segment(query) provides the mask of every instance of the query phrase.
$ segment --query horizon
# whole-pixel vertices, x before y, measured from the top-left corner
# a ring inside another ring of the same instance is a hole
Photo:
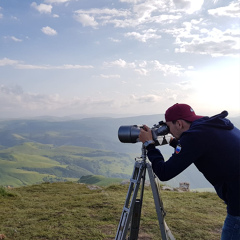
[[[92,119],[96,118],[97,119],[105,119],[103,118],[110,119],[114,119],[129,118],[144,117],[148,117],[160,115],[164,116],[164,113],[158,113],[154,114],[142,114],[130,115],[126,114],[126,115],[119,114],[115,114],[97,115],[77,115],[79,114],[73,115],[58,116],[50,115],[46,115],[18,117],[8,117],[0,116],[0,121],[15,120],[41,120],[58,119],[64,121],[73,120]],[[229,114],[227,117],[227,118],[232,119],[240,118],[240,115],[231,115],[228,113]],[[204,115],[210,117],[215,115],[219,113],[217,113],[213,115]]]

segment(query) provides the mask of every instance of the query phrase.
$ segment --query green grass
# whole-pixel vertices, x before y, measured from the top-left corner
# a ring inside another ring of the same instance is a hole
[[[0,151],[0,184],[4,186],[11,186],[15,187],[34,184],[42,182],[48,177],[58,179],[64,179],[68,181],[74,180],[77,181],[84,175],[102,175],[111,178],[130,178],[134,162],[131,160],[129,155],[107,151],[92,149],[83,147],[71,146],[65,146],[55,147],[52,145],[28,142],[16,146],[1,150]]]
[[[3,194],[0,193],[0,211],[1,215],[0,226],[0,234],[5,234],[7,238],[13,240],[17,239],[34,240],[42,239],[61,240],[73,239],[94,240],[107,240],[114,239],[117,229],[128,188],[128,186],[113,185],[94,190],[90,190],[87,185],[69,182],[65,183],[47,183],[10,189],[3,189]],[[182,193],[176,192],[160,191],[166,212],[166,221],[176,239],[183,240],[197,239],[208,240],[219,240],[222,226],[226,213],[225,206],[215,193],[202,193],[186,192]],[[152,193],[150,187],[145,187],[140,230],[139,239],[146,239],[150,240],[161,239]]]
[[[119,184],[125,179],[113,178],[107,178],[103,176],[99,175],[85,175],[87,176],[82,176],[78,182],[81,183],[90,184],[94,184],[98,186],[108,186],[114,184]]]

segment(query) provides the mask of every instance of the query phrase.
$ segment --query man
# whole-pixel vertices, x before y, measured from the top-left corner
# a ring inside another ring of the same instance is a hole
[[[167,109],[165,116],[166,123],[169,128],[170,132],[175,138],[171,141],[170,145],[176,148],[173,155],[165,162],[161,152],[155,148],[152,136],[151,129],[145,125],[140,131],[139,140],[143,143],[146,148],[148,157],[152,164],[153,170],[161,181],[166,181],[178,175],[189,166],[194,163],[197,168],[214,187],[218,195],[227,205],[227,216],[224,223],[221,240],[240,240],[240,131],[225,117],[229,114],[225,111],[212,117],[205,117],[196,115],[192,108],[186,104],[178,104],[178,103]]]

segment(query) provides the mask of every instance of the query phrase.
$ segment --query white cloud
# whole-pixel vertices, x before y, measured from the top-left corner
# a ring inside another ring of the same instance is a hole
[[[120,0],[120,2],[133,3],[135,4],[142,1],[143,0]]]
[[[207,29],[202,30],[201,35],[199,32],[199,35],[190,33],[184,37],[177,37],[179,47],[175,49],[176,52],[181,53],[187,52],[190,53],[199,54],[210,55],[214,57],[221,56],[239,56],[239,52],[240,48],[239,42],[240,30],[238,29],[228,29],[225,31],[215,28],[209,30]]]
[[[122,21],[124,21],[123,19],[128,18],[126,17],[130,14],[130,10],[123,10],[105,8],[103,9],[92,8],[94,9],[86,10],[79,10],[75,11],[74,18],[79,22],[83,24],[83,26],[91,26],[94,28],[100,24],[100,25],[113,24],[118,27],[121,27]]]
[[[13,41],[18,42],[22,42],[22,39],[19,39],[13,36],[10,37]]]
[[[58,3],[66,3],[72,1],[70,0],[45,0],[44,2],[51,4]]]
[[[160,95],[151,94],[147,94],[142,96],[131,95],[131,98],[135,101],[139,103],[154,103],[159,102],[164,98]]]
[[[120,78],[120,75],[110,75],[100,74],[101,79],[102,78],[109,79],[116,78]]]
[[[120,59],[110,62],[104,62],[104,65],[109,67],[116,66],[123,68],[135,68],[136,66],[134,62],[130,63],[129,63],[122,59]]]
[[[130,13],[130,11],[128,10],[114,9],[116,8],[111,9],[107,8],[100,9],[96,8],[93,8],[89,10],[78,10],[74,12],[77,14],[88,14],[96,16],[99,16],[104,19],[106,19],[102,17],[104,16],[115,17],[127,17]]]
[[[212,9],[208,10],[208,13],[216,17],[227,16],[225,17],[239,18],[240,16],[240,2],[239,0],[236,2],[232,2],[227,6],[214,9]]]
[[[153,29],[149,29],[147,30],[143,30],[143,33],[142,34],[137,32],[129,32],[125,34],[125,36],[130,37],[132,37],[138,40],[138,41],[145,42],[150,39],[160,39],[161,37],[161,36],[157,34],[157,30]]]
[[[91,26],[91,27],[95,28],[99,25],[98,24],[95,20],[94,17],[91,16],[87,14],[78,14],[73,17],[85,27],[87,26]]]
[[[108,39],[113,42],[118,43],[122,42],[121,41],[120,39],[117,39],[110,37]]]
[[[10,87],[9,87],[2,85],[0,87],[0,105],[3,112],[5,111],[14,113],[16,111],[18,115],[20,111],[37,111],[46,109],[47,110],[54,110],[61,107],[59,106],[64,103],[64,101],[60,100],[58,95],[46,95],[42,94],[28,93],[24,92],[22,88],[20,86]]]
[[[199,10],[200,10],[204,2],[204,0],[196,0],[198,1],[190,0],[173,0],[173,1],[175,5],[178,9],[182,9],[188,13],[190,14]]]
[[[31,6],[41,13],[45,13],[50,14],[52,10],[52,6],[51,5],[43,4],[39,4],[38,6],[36,2],[33,2],[31,5]]]
[[[192,69],[188,69],[186,70],[185,68],[178,64],[171,64],[173,65],[167,64],[163,64],[158,61],[158,60],[145,61],[137,62],[139,61],[131,62],[127,62],[123,59],[119,59],[111,62],[104,62],[104,66],[108,67],[112,67],[116,66],[116,67],[132,69],[139,74],[145,76],[149,73],[154,72],[162,72],[164,77],[165,76],[170,75],[181,76],[185,75]]]
[[[2,58],[4,59],[0,59],[0,66],[3,66],[14,65],[18,64],[18,61],[17,60],[13,60],[6,58]]]
[[[7,65],[13,66],[17,69],[30,69],[34,70],[35,69],[50,70],[54,69],[56,70],[60,69],[59,70],[80,69],[90,69],[94,67],[91,65],[78,65],[66,64],[59,66],[41,65],[37,65],[25,64],[21,62],[16,60],[12,60],[7,58],[2,58],[4,59],[0,59],[0,66],[9,66]]]
[[[224,56],[232,56],[234,57],[239,56],[240,45],[239,44],[240,31],[238,26],[233,25],[230,28],[223,30],[223,27],[219,28],[213,27],[212,29],[209,25],[209,23],[202,18],[198,19],[193,19],[188,22],[183,22],[181,27],[177,28],[168,29],[164,29],[163,32],[172,35],[175,39],[175,46],[176,44],[175,53],[189,53],[206,55],[210,55],[215,57]]]
[[[45,34],[51,36],[57,35],[57,31],[48,26],[44,27],[40,30]]]
[[[148,70],[143,68],[139,68],[141,69],[135,69],[135,73],[136,72],[141,75],[146,76],[148,72]]]
[[[115,99],[101,98],[90,98],[92,97],[82,98],[73,96],[68,98],[61,97],[59,94],[49,94],[51,95],[37,93],[25,92],[20,86],[8,87],[0,84],[0,107],[3,117],[5,113],[9,117],[22,117],[48,115],[52,115],[54,112],[54,116],[61,116],[74,114],[79,113],[84,114],[93,113],[102,114],[103,109],[116,109],[115,103]]]
[[[155,60],[151,62],[154,64],[154,68],[155,70],[163,72],[164,76],[171,75],[171,74],[174,75],[179,76],[184,74],[185,70],[182,66],[178,65],[161,64],[159,61]]]

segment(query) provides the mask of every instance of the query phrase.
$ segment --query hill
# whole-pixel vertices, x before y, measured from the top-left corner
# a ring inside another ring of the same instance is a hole
[[[84,175],[100,175],[111,178],[125,178],[129,179],[131,175],[135,157],[141,157],[141,143],[134,144],[122,143],[118,140],[118,128],[123,125],[145,124],[152,126],[165,118],[163,115],[147,115],[145,116],[123,118],[92,118],[75,120],[57,119],[20,119],[4,121],[0,121],[0,185],[22,186],[47,181],[76,181]],[[192,165],[177,177],[165,183],[174,187],[178,186],[179,182],[189,182],[191,189],[212,187],[205,179],[199,171]],[[172,147],[166,146],[159,147],[167,160],[170,157],[173,151]],[[233,118],[232,121],[238,126],[240,118]]]
[[[63,239],[106,240],[114,239],[117,229],[128,188],[128,186],[112,185],[107,187],[90,189],[88,185],[67,182],[65,183],[47,183],[10,189],[0,188],[0,210],[1,214],[0,229],[0,234],[4,234],[10,240],[21,239],[29,240],[46,239],[52,240]],[[221,229],[225,216],[226,211],[225,206],[215,193],[182,192],[175,192],[161,191],[161,195],[166,213],[166,221],[173,234],[176,239],[193,240],[191,239],[212,240],[216,240],[220,239]],[[145,187],[140,229],[139,240],[149,240],[160,239],[160,232],[153,198],[150,187]]]
[[[129,179],[132,171],[131,166],[132,163],[130,155],[123,153],[118,153],[107,151],[74,146],[55,146],[47,144],[43,144],[30,142],[25,142],[25,143],[5,149],[0,151],[0,184],[4,186],[8,185],[16,187],[16,186],[29,185],[42,182],[67,181],[76,181],[84,175],[100,175],[108,177],[110,181],[116,182],[113,178],[120,178],[119,181],[126,178]]]

